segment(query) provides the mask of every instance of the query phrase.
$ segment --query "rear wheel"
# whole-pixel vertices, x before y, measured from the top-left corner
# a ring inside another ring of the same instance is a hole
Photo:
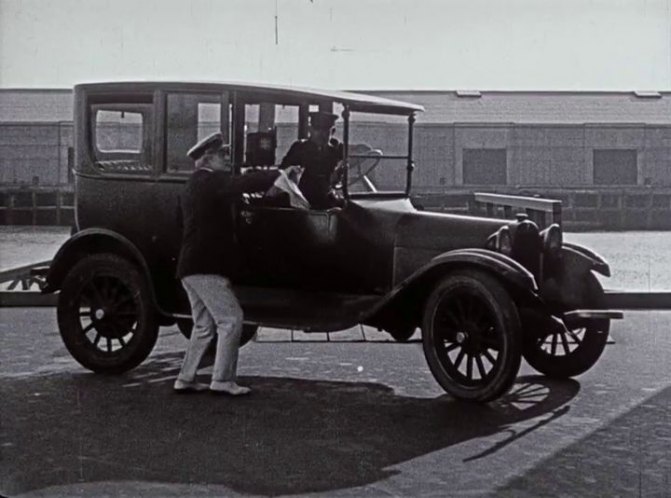
[[[152,301],[148,282],[136,266],[127,260],[114,254],[94,254],[86,257],[77,263],[67,275],[64,281],[58,298],[57,311],[59,331],[67,349],[80,364],[94,372],[117,374],[131,369],[140,364],[150,353],[156,342],[159,326]]]
[[[422,331],[424,353],[434,377],[445,390],[456,398],[484,402],[498,398],[510,389],[517,375],[521,360],[521,328],[516,306],[506,290],[496,279],[485,273],[475,270],[462,270],[448,275],[438,284],[429,297],[425,308]]]
[[[566,322],[567,331],[556,330],[539,332],[535,330],[529,331],[525,334],[523,355],[526,361],[537,371],[549,377],[562,379],[580,375],[592,367],[599,359],[605,348],[609,334],[610,320],[606,319],[573,319]],[[585,278],[586,293],[587,298],[584,308],[601,307],[604,299],[604,291],[593,273],[588,273]]]

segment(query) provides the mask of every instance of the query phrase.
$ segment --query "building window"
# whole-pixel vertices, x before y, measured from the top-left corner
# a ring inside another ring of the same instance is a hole
[[[463,149],[463,185],[507,185],[507,149],[502,149],[484,148],[482,149]]]
[[[633,185],[637,184],[637,149],[595,149],[593,152],[593,183],[597,185]]]

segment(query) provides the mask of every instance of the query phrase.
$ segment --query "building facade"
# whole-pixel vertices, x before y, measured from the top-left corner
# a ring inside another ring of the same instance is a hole
[[[615,218],[617,227],[671,227],[671,181],[671,93],[645,92],[534,92],[380,91],[367,93],[423,105],[427,111],[417,117],[414,139],[416,169],[413,178],[414,192],[431,208],[459,211],[466,208],[462,199],[476,191],[535,194],[563,199],[567,211],[566,221],[605,226]],[[54,188],[67,191],[72,182],[72,92],[68,90],[7,90],[0,90],[0,187],[4,190]],[[354,135],[390,154],[397,153],[406,141],[404,124],[372,121],[353,124]],[[378,167],[373,174],[375,183],[384,188],[399,176],[390,168]],[[291,125],[278,123],[278,134],[292,136],[285,131]],[[111,138],[123,135],[110,128]]]

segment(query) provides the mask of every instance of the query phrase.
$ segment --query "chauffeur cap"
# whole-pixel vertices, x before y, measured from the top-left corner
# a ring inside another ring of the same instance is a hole
[[[195,161],[201,158],[206,153],[216,151],[220,149],[229,149],[228,145],[224,144],[224,139],[221,132],[215,132],[201,140],[188,150],[187,155],[190,158]]]
[[[324,129],[332,128],[337,120],[339,115],[328,112],[320,111],[316,112],[312,112],[309,114],[310,120],[310,126],[315,128]]]

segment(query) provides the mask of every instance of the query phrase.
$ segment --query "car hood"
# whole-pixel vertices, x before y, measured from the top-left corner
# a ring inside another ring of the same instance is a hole
[[[416,211],[405,214],[399,221],[396,232],[395,247],[400,248],[406,248],[423,249],[440,252],[464,248],[484,248],[487,238],[500,227],[509,223],[509,220],[426,212]]]

